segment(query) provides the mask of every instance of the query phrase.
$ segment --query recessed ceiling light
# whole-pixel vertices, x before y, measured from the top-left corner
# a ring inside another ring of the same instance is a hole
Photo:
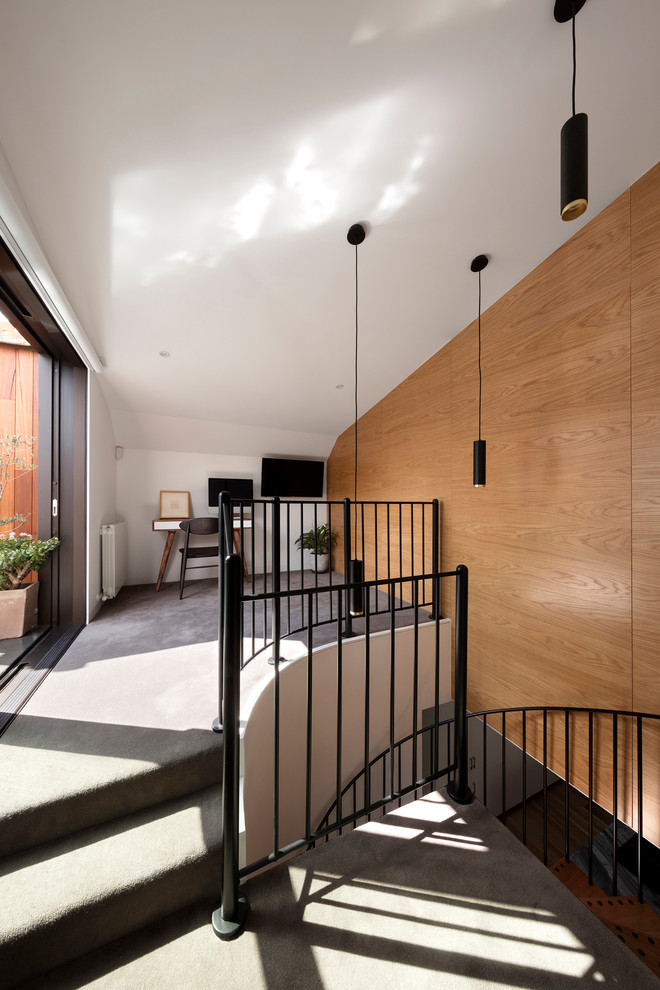
[[[160,350],[159,355],[163,358],[169,358],[171,355],[169,351],[165,350]]]

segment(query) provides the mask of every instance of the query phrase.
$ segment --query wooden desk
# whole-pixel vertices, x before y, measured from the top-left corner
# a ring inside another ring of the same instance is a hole
[[[163,579],[176,534],[180,529],[180,523],[184,520],[166,520],[158,519],[152,521],[152,531],[167,532],[167,537],[159,570],[156,586],[156,592],[160,591]],[[233,519],[233,542],[236,552],[243,560],[244,577],[250,577],[246,561],[242,551],[241,538],[241,526],[240,519]],[[252,529],[252,518],[243,518],[243,530]]]
[[[162,557],[156,585],[156,592],[160,591],[164,575],[176,533],[180,530],[180,523],[184,520],[166,520],[158,519],[152,521],[152,530],[167,532],[167,537]]]

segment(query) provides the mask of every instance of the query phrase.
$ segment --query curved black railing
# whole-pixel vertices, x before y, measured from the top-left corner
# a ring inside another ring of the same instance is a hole
[[[637,898],[644,901],[644,730],[660,724],[660,715],[626,710],[567,706],[521,706],[467,713],[468,731],[476,727],[481,737],[480,748],[474,737],[468,751],[475,754],[481,748],[482,778],[479,794],[484,805],[494,811],[506,825],[512,804],[507,770],[516,759],[521,800],[514,796],[513,802],[521,818],[520,839],[528,846],[528,803],[537,797],[540,790],[528,787],[529,760],[536,761],[542,776],[542,860],[547,867],[551,820],[548,813],[548,775],[552,774],[563,787],[563,817],[561,842],[566,863],[571,860],[571,809],[572,793],[586,800],[587,817],[586,838],[586,871],[589,884],[594,883],[594,808],[604,811],[611,820],[611,845],[609,869],[610,895],[618,892],[621,820],[621,751],[631,753],[624,761],[629,798],[624,816],[635,826]],[[370,761],[368,775],[378,781],[382,779],[382,792],[386,797],[366,807],[360,797],[365,787],[365,767],[361,768],[342,789],[339,805],[343,813],[338,817],[336,797],[319,824],[319,831],[326,832],[357,824],[362,817],[385,811],[395,802],[429,784],[433,778],[422,778],[416,781],[403,768],[403,750],[413,736],[408,735],[395,743],[398,787],[386,795],[385,781],[389,771],[390,749],[384,750]],[[436,779],[448,778],[456,769],[451,750],[452,717],[421,730],[435,738],[445,728],[447,764]],[[584,773],[570,772],[575,756],[575,736],[581,733],[587,738]],[[611,778],[596,773],[599,760],[612,765]],[[498,720],[499,728],[489,735],[489,718]],[[604,809],[596,799],[596,792],[605,789]],[[536,738],[533,746],[529,748],[530,722]],[[660,748],[660,733],[656,730],[654,743]],[[551,765],[548,758],[549,749],[556,753]],[[511,748],[520,749],[519,756],[512,757]],[[499,777],[493,781],[493,763]],[[491,760],[495,746],[498,751]],[[599,745],[604,736],[608,741]],[[347,800],[349,809],[344,816]]]

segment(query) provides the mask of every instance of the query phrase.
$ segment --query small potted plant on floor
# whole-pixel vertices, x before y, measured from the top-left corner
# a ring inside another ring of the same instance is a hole
[[[295,542],[298,549],[310,551],[311,555],[316,558],[316,570],[321,573],[328,570],[330,548],[336,544],[338,537],[337,533],[330,531],[328,523],[323,524],[300,535]]]
[[[0,534],[0,639],[16,638],[22,636],[32,628],[37,604],[38,582],[23,583],[30,572],[37,571],[60,542],[56,537],[46,540],[33,539],[30,535],[10,533],[9,535]]]

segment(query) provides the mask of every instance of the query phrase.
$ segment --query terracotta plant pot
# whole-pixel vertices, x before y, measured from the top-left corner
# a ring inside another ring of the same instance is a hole
[[[34,582],[21,585],[19,589],[5,590],[0,590],[0,639],[7,639],[21,637],[31,630],[36,624],[36,612],[39,582]]]

